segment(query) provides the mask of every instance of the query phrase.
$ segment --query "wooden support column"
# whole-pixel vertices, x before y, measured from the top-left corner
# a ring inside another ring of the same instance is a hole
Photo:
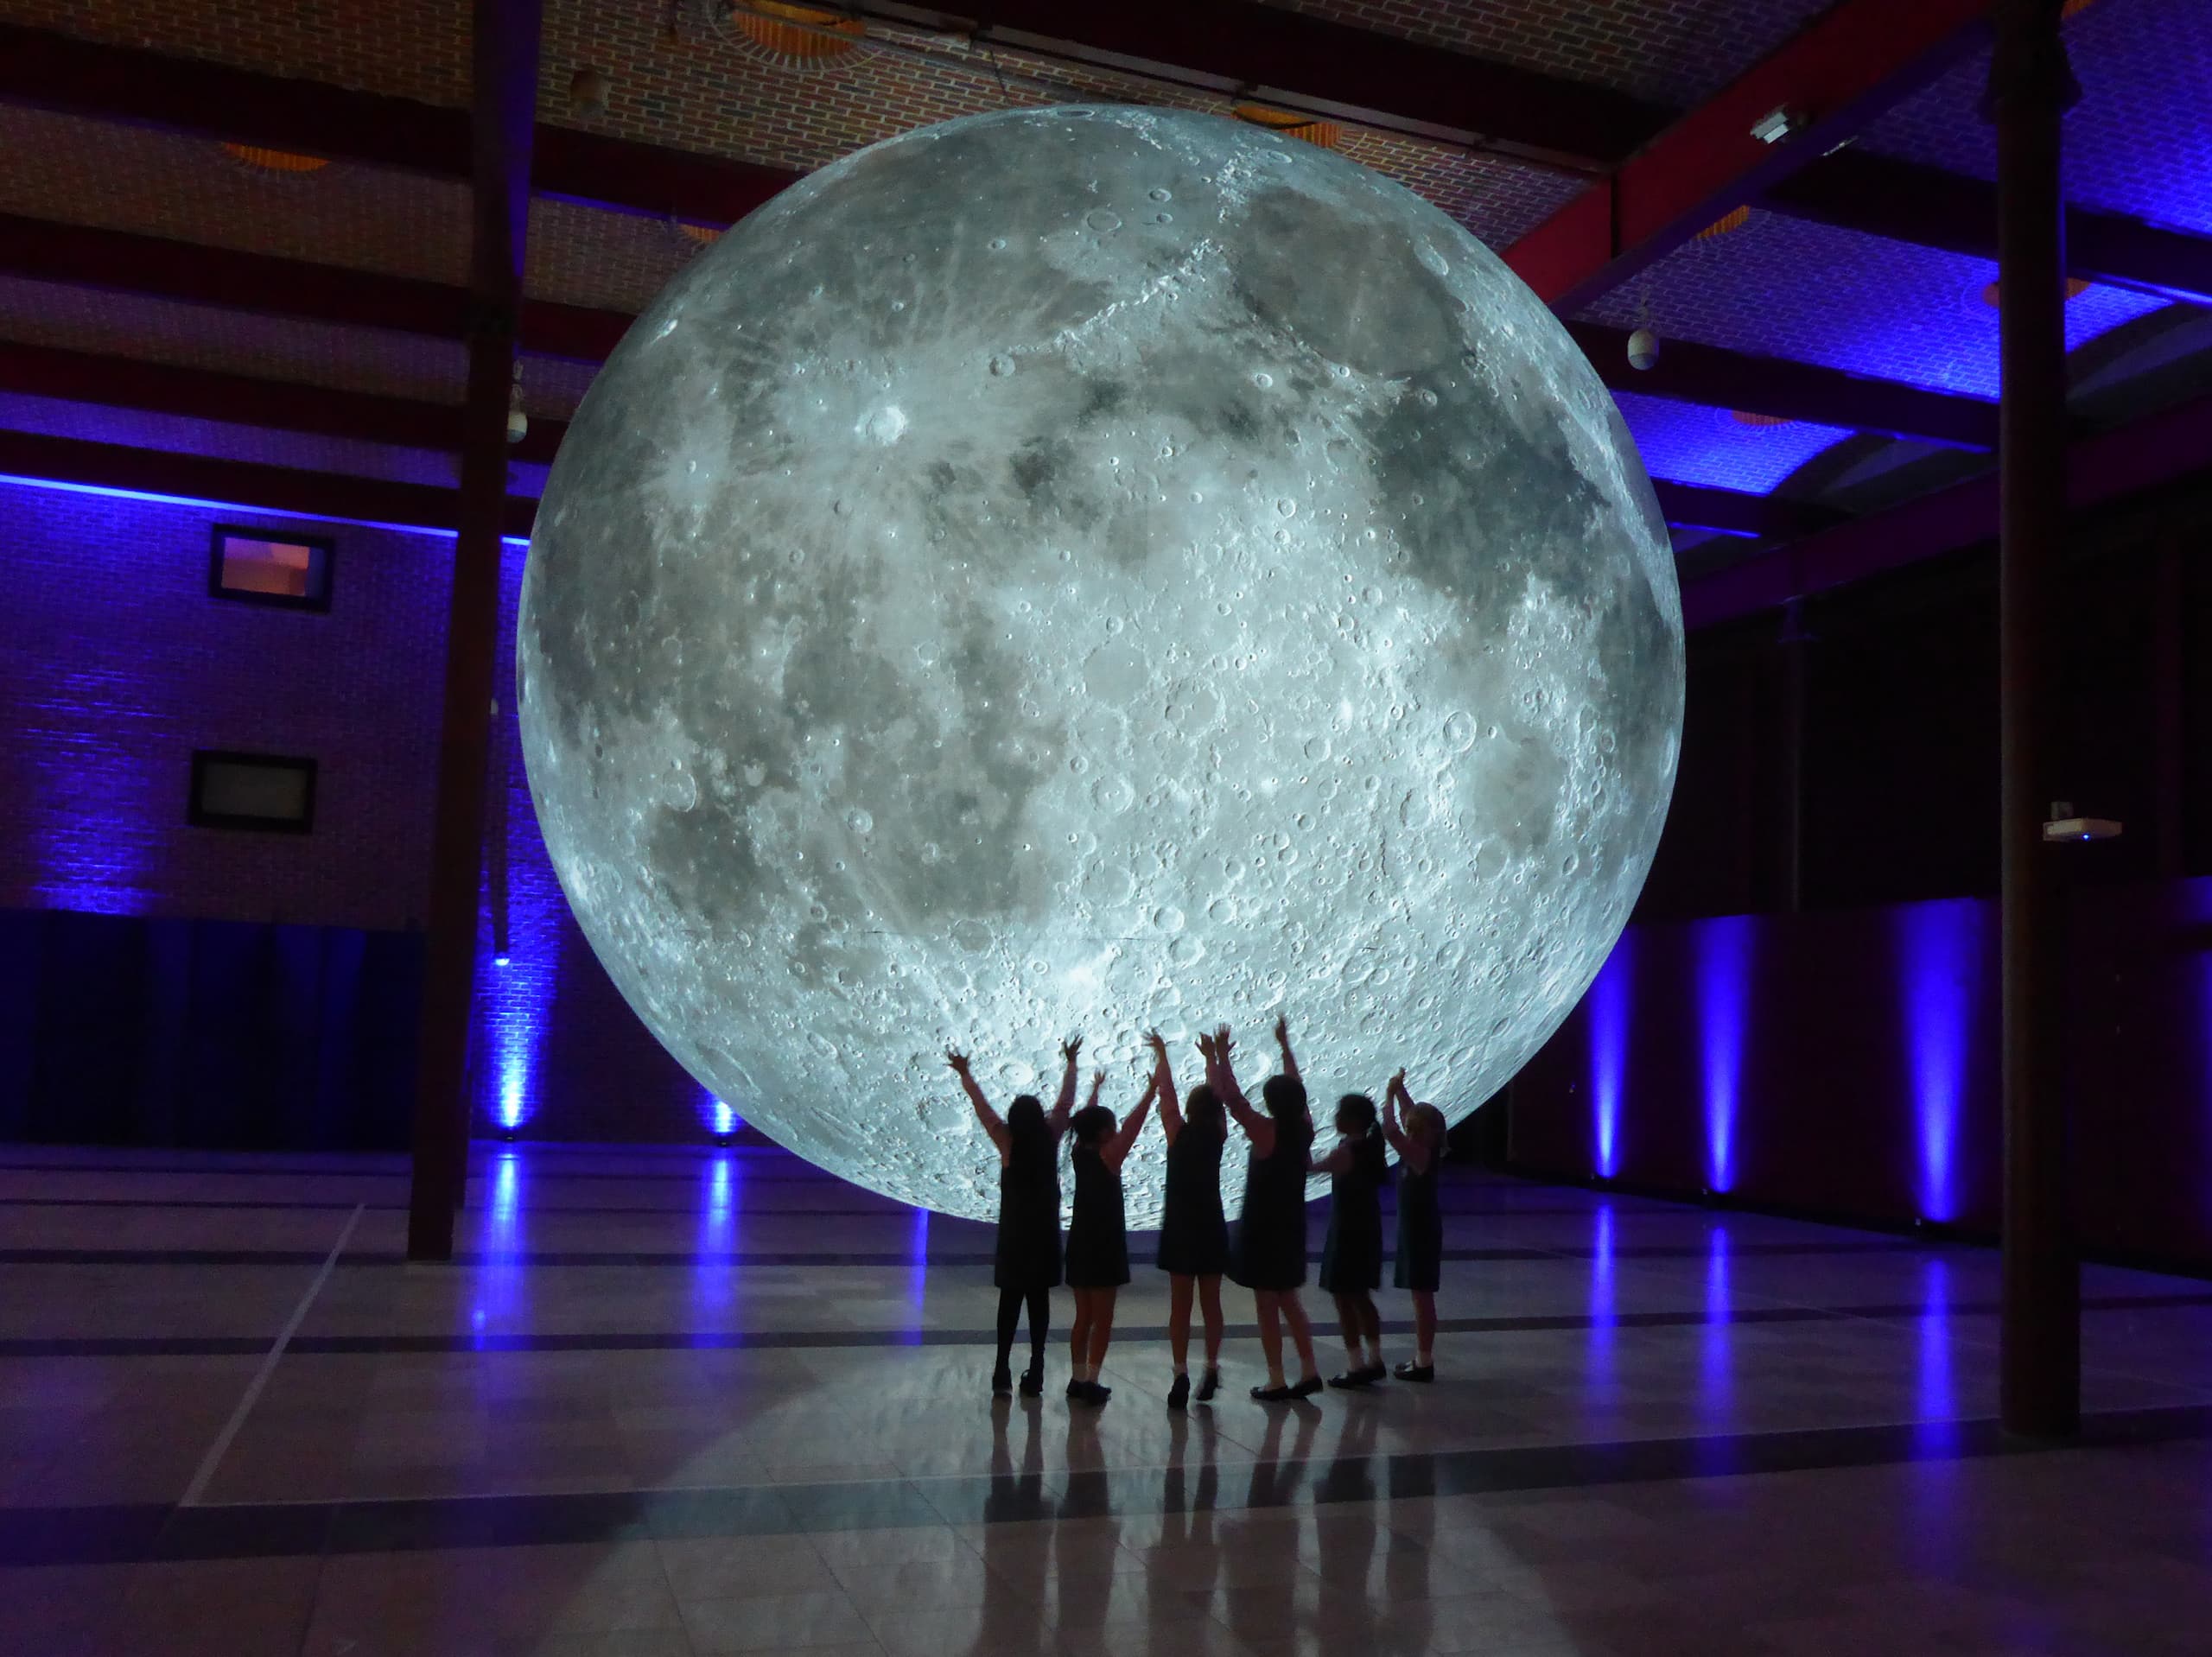
[[[2162,879],[2179,879],[2187,873],[2187,772],[2190,731],[2187,714],[2188,586],[2182,532],[2170,530],[2162,535],[2158,547],[2153,610],[2153,689],[2155,773],[2153,809],[2158,872]]]
[[[1999,491],[2003,1187],[2001,1418],[2008,1432],[2043,1438],[2069,1436],[2079,1430],[2079,1273],[2073,1238],[2066,1071],[2063,848],[2045,845],[2042,828],[2057,789],[2056,587],[2067,523],[2063,213],[2060,168],[2060,117],[2077,94],[2059,34],[2060,0],[1997,0],[1987,111],[1995,125],[1998,156],[2001,374]]]
[[[448,620],[446,682],[440,746],[413,1151],[408,1251],[410,1260],[449,1260],[453,1254],[454,1214],[465,1192],[468,1137],[467,1057],[478,940],[478,914],[508,456],[506,427],[528,212],[531,131],[541,22],[540,0],[474,0],[473,223],[467,397],[462,416],[459,519]]]

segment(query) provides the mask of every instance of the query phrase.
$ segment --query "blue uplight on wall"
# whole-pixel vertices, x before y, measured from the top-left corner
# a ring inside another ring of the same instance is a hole
[[[1588,991],[1590,1061],[1596,1171],[1600,1177],[1611,1178],[1618,1172],[1620,1108],[1627,1048],[1631,936],[1624,933]]]
[[[503,1135],[516,1135],[537,1112],[537,1083],[543,1042],[561,970],[565,902],[538,833],[515,727],[512,652],[502,655],[496,702],[500,712],[491,730],[487,845],[480,907],[480,969],[477,975],[478,1038],[492,1080],[485,1108]],[[501,638],[511,642],[527,544],[510,542],[502,548]],[[505,905],[505,929],[493,924],[496,905]]]
[[[1955,1220],[1961,1209],[1955,1157],[1969,1050],[1969,1027],[1985,948],[1983,909],[1971,899],[1908,905],[1895,911],[1901,991],[1917,1158],[1916,1195],[1922,1217],[1940,1222]]]
[[[710,1093],[702,1092],[699,1107],[701,1121],[712,1136],[718,1140],[729,1138],[744,1126],[743,1121],[734,1107]]]
[[[1751,917],[1738,916],[1705,921],[1693,929],[1707,1146],[1706,1170],[1707,1190],[1722,1194],[1732,1189],[1735,1169],[1735,1141],[1751,984],[1755,930]]]

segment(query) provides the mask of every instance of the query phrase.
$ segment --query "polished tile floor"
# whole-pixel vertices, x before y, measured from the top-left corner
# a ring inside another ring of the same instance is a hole
[[[0,1149],[0,1653],[285,1654],[908,1654],[1485,1652],[1508,1657],[1687,1654],[2212,1653],[2212,1284],[2094,1267],[2085,1274],[2088,1431],[2080,1448],[2027,1449],[1993,1429],[1996,1260],[1986,1252],[1462,1174],[1450,1178],[1440,1381],[1270,1412],[1241,1396],[1257,1370],[1248,1303],[1231,1291],[1227,1392],[1213,1408],[1166,1412],[1165,1281],[1147,1268],[1124,1295],[1103,1412],[1070,1412],[1061,1348],[1043,1401],[990,1400],[988,1228],[905,1210],[763,1146],[712,1152],[484,1146],[453,1267],[404,1263],[405,1170],[396,1159]],[[1395,1357],[1405,1353],[1403,1297],[1384,1295]]]

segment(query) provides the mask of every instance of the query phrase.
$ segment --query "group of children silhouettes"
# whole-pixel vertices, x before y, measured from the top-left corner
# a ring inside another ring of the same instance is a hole
[[[1002,1159],[994,1281],[1000,1292],[994,1394],[1012,1393],[1011,1349],[1025,1307],[1031,1341],[1031,1363],[1018,1384],[1027,1396],[1042,1392],[1051,1289],[1065,1281],[1074,1295],[1070,1400],[1098,1405],[1111,1394],[1098,1377],[1111,1336],[1117,1289],[1131,1281],[1121,1169],[1156,1101],[1166,1141],[1166,1185],[1156,1265],[1171,1278],[1172,1409],[1185,1409],[1193,1396],[1187,1361],[1193,1299],[1203,1312],[1206,1362],[1194,1397],[1204,1403],[1217,1394],[1224,1324],[1219,1291],[1224,1274],[1253,1292],[1268,1378],[1250,1396],[1272,1404],[1311,1396],[1322,1389],[1308,1317],[1299,1297],[1307,1273],[1305,1191],[1310,1173],[1331,1175],[1332,1202],[1319,1284],[1335,1298],[1347,1351],[1346,1368],[1325,1384],[1342,1389],[1366,1388],[1387,1376],[1374,1292],[1380,1286],[1382,1252],[1380,1190],[1389,1175],[1385,1143],[1400,1157],[1395,1286],[1413,1294],[1417,1352],[1394,1372],[1406,1381],[1430,1382],[1442,1241],[1436,1181],[1446,1131],[1440,1111],[1412,1100],[1401,1071],[1390,1079],[1382,1112],[1367,1095],[1345,1094],[1334,1112],[1338,1144],[1317,1159],[1306,1095],[1283,1019],[1274,1028],[1282,1067],[1262,1086],[1262,1109],[1249,1104],[1235,1077],[1229,1026],[1197,1038],[1207,1080],[1179,1099],[1163,1037],[1147,1034],[1154,1063],[1143,1095],[1124,1121],[1097,1101],[1106,1073],[1095,1072],[1086,1105],[1075,1111],[1080,1036],[1063,1044],[1065,1070],[1057,1102],[1049,1113],[1033,1095],[1015,1097],[1002,1118],[984,1096],[963,1052],[949,1050],[946,1058]],[[1221,1201],[1219,1168],[1231,1120],[1249,1145],[1244,1191],[1233,1244]],[[1073,1200],[1063,1250],[1058,1144],[1071,1132]],[[1286,1376],[1282,1336],[1287,1324],[1300,1365],[1296,1380]]]

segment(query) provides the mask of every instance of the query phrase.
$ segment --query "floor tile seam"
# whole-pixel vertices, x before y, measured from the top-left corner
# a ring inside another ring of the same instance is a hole
[[[287,1350],[298,1355],[356,1356],[494,1353],[520,1355],[603,1351],[831,1350],[906,1347],[988,1349],[995,1344],[995,1331],[980,1328],[871,1330],[634,1330],[518,1336],[403,1332],[296,1335]],[[1439,1320],[1439,1334],[1478,1336],[1571,1332],[1589,1329],[1661,1330],[1722,1326],[1867,1322],[1902,1324],[1995,1316],[2000,1308],[1994,1300],[1955,1303],[1936,1314],[1904,1304],[1821,1306],[1783,1301],[1764,1308],[1732,1308],[1725,1316],[1694,1310],[1618,1312],[1606,1316],[1561,1313]],[[268,1343],[257,1336],[60,1336],[0,1337],[0,1362],[73,1357],[229,1356],[265,1352]],[[2084,1312],[2186,1311],[2212,1306],[2212,1291],[2201,1295],[2101,1297],[2082,1301]],[[1117,1341],[1155,1344],[1168,1339],[1167,1325],[1138,1324],[1117,1329]],[[1255,1338],[1259,1326],[1233,1322],[1224,1328],[1226,1339]],[[1385,1317],[1384,1333],[1412,1333],[1411,1319]],[[2102,1369],[2111,1374],[2146,1381],[2162,1379]],[[1974,1345],[1994,1343],[1962,1335]]]
[[[320,1269],[276,1338],[238,1403],[200,1462],[178,1506],[188,1508],[196,1505],[282,1358],[288,1343],[294,1337],[335,1267],[361,1218],[363,1211],[358,1205],[348,1217]]]
[[[928,1500],[928,1488],[1001,1482],[987,1476],[963,1474],[801,1486],[741,1486],[690,1491],[604,1491],[282,1503],[208,1504],[190,1509],[148,1504],[118,1508],[0,1509],[0,1527],[30,1518],[43,1533],[58,1516],[95,1513],[166,1520],[137,1550],[95,1550],[73,1559],[10,1562],[55,1564],[258,1557],[300,1557],[550,1545],[564,1540],[676,1540],[699,1535],[810,1534],[1007,1521],[958,1520]],[[1334,1479],[1348,1457],[1249,1463],[1254,1484],[1267,1472],[1270,1500],[1217,1501],[1208,1512],[1232,1513],[1332,1507],[1414,1495],[1500,1495],[1551,1489],[1599,1489],[1632,1484],[2120,1449],[2212,1437],[2212,1406],[2110,1412],[2085,1418],[2085,1428],[2143,1426],[2155,1431],[2075,1443],[2034,1443],[2006,1438],[1991,1417],[1940,1423],[1872,1423],[1751,1434],[1651,1438],[1363,1456],[1341,1495],[1307,1475],[1319,1467]],[[445,1527],[444,1536],[411,1541],[364,1536],[342,1547],[335,1533],[343,1518],[411,1512],[430,1518],[499,1505],[549,1509],[556,1503],[640,1504],[772,1495],[788,1502],[813,1492],[893,1489],[912,1490],[931,1516],[924,1519],[911,1505],[880,1522],[832,1527],[789,1523],[779,1529],[678,1530],[664,1536],[651,1528],[651,1512],[584,1538],[567,1529],[481,1533]],[[240,1546],[239,1521],[319,1510],[325,1521],[314,1548]],[[1579,1457],[1589,1466],[1560,1475],[1527,1470],[1516,1478],[1444,1482],[1471,1484],[1458,1490],[1439,1487],[1436,1469],[1472,1469]],[[205,1546],[154,1547],[185,1514],[232,1528],[232,1546],[227,1553]],[[1756,1452],[1795,1445],[1874,1448],[1880,1439],[1925,1433],[1930,1426],[1948,1430],[1948,1442],[1934,1445],[1917,1438],[1884,1452],[1766,1457]],[[1115,1486],[1175,1470],[1164,1465],[1109,1470],[1087,1478],[1086,1487],[1111,1498]],[[1125,1517],[1193,1510],[1187,1507],[1116,1507],[1109,1501],[1103,1513],[1051,1517]],[[1427,1489],[1400,1490],[1392,1473],[1400,1466],[1427,1468]]]

